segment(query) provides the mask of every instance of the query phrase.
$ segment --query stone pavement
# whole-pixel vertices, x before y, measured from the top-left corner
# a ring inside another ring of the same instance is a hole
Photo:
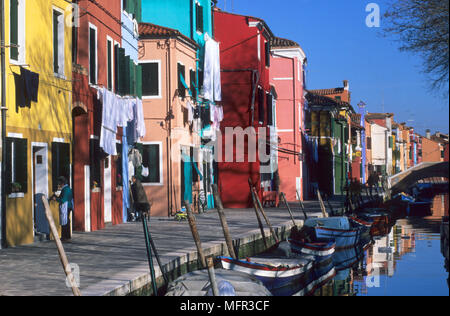
[[[136,292],[149,284],[150,280],[149,268],[143,233],[142,222],[107,227],[103,230],[89,233],[74,233],[73,242],[64,245],[69,262],[79,267],[80,289],[83,296],[126,295]],[[65,285],[65,275],[59,259],[55,243],[51,241],[0,250],[0,296],[71,296],[73,291]],[[150,218],[150,230],[163,265],[175,272],[181,265],[197,260],[197,252],[187,221],[181,222],[166,218]],[[198,229],[205,255],[225,255],[227,251],[219,218],[215,210],[211,210],[206,213],[196,215]],[[253,209],[225,210],[232,238],[242,245],[262,238]],[[271,224],[279,230],[291,230],[293,224],[286,208],[266,209]],[[305,202],[309,216],[319,216],[320,210],[318,202]],[[302,225],[303,216],[297,203],[292,203],[292,209],[298,225]],[[161,278],[161,273],[155,259],[156,276]],[[267,228],[265,235],[270,236]]]

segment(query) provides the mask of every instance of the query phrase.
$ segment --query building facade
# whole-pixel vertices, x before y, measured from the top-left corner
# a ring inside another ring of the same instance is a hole
[[[222,152],[225,156],[218,165],[219,179],[219,187],[225,208],[246,208],[253,204],[248,182],[249,178],[260,192],[263,183],[273,177],[270,159],[271,153],[274,149],[270,139],[270,126],[274,125],[273,114],[274,96],[270,84],[269,70],[270,66],[270,40],[273,36],[272,32],[264,21],[258,18],[229,13],[215,9],[214,14],[214,30],[215,38],[221,43],[222,93],[222,100],[224,111],[224,118],[221,124],[222,140]],[[258,146],[255,144],[258,137]]]
[[[190,90],[192,91],[196,106],[200,107],[205,114],[217,108],[221,110],[220,95],[211,96],[211,94],[205,92],[205,71],[209,72],[210,68],[206,62],[211,56],[205,54],[207,43],[215,42],[215,36],[213,28],[213,15],[212,13],[215,1],[205,0],[176,0],[170,1],[150,0],[142,1],[143,17],[143,22],[150,23],[178,31],[183,35],[194,41],[197,45],[196,53],[197,57],[196,67],[194,70],[195,80],[190,81],[194,83]],[[208,208],[214,207],[214,202],[211,184],[218,182],[217,163],[214,158],[215,154],[214,149],[214,142],[217,138],[217,125],[208,118],[206,114],[201,119],[201,127],[199,132],[201,139],[201,149],[199,155],[199,170],[205,180],[200,183],[200,191]],[[220,87],[220,78],[216,78],[214,85]],[[216,68],[220,68],[220,60],[215,60]]]
[[[71,181],[72,161],[71,157],[72,127],[71,111],[72,105],[72,73],[71,50],[72,45],[71,28],[66,25],[65,20],[72,10],[67,1],[57,0],[50,1],[42,0],[11,0],[4,1],[5,35],[5,42],[11,44],[6,48],[5,93],[7,113],[5,143],[5,154],[3,158],[6,166],[4,182],[6,194],[5,217],[4,228],[7,247],[33,243],[42,231],[38,225],[39,217],[42,213],[42,196],[49,198],[57,189],[57,177],[64,176]],[[59,214],[57,204],[51,203],[54,219],[59,223]]]
[[[198,207],[200,185],[204,178],[200,172],[199,155],[201,147],[200,134],[201,123],[199,115],[195,115],[196,108],[195,92],[197,45],[195,41],[183,35],[179,31],[148,23],[141,23],[139,27],[140,31],[140,42],[139,55],[140,63],[143,69],[143,101],[147,135],[142,141],[146,151],[153,152],[154,157],[152,171],[155,176],[143,183],[147,194],[152,203],[151,216],[172,216],[184,206],[186,201],[193,203],[194,209]],[[189,89],[180,81],[182,77]]]
[[[140,2],[136,1],[104,0],[92,1],[84,0],[78,2],[80,14],[79,25],[73,29],[75,42],[73,48],[74,77],[73,90],[74,158],[74,229],[80,231],[94,231],[104,228],[106,223],[119,224],[127,221],[128,217],[129,184],[128,151],[139,141],[134,137],[129,138],[127,124],[119,123],[119,116],[123,113],[122,108],[126,107],[125,103],[133,101],[134,106],[138,108],[142,88],[140,67],[137,63],[138,33],[134,26],[140,19]],[[133,167],[130,172],[135,173]]]
[[[304,159],[303,138],[305,127],[304,123],[305,89],[306,85],[304,71],[304,66],[306,63],[306,56],[300,45],[292,41],[275,37],[270,40],[271,55],[270,70],[270,83],[275,89],[277,95],[276,100],[276,118],[275,122],[276,140],[278,168],[278,172],[280,180],[279,187],[279,191],[285,193],[287,200],[292,201],[304,198],[304,194],[305,178],[303,177],[304,169]]]

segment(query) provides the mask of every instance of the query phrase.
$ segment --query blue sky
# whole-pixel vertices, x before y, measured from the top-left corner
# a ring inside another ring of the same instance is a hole
[[[219,0],[218,7],[227,11],[245,15],[251,15],[264,19],[276,36],[293,40],[300,43],[308,58],[307,86],[311,89],[341,87],[344,79],[349,80],[352,93],[352,103],[355,107],[361,99],[366,103],[368,112],[391,112],[395,114],[395,120],[416,128],[417,132],[424,134],[426,129],[448,133],[449,129],[449,118],[448,96],[441,92],[430,92],[427,76],[422,73],[422,61],[419,57],[398,50],[399,44],[392,39],[381,36],[381,28],[370,28],[366,26],[366,18],[369,14],[365,7],[370,3],[378,3],[382,14],[386,8],[386,0],[348,0],[344,1],[332,0]]]

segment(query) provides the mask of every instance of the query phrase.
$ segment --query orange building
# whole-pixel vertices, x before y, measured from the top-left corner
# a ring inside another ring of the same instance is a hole
[[[432,140],[428,129],[427,134],[427,136],[422,138],[422,161],[425,162],[440,162],[444,161],[444,144],[438,141]]]

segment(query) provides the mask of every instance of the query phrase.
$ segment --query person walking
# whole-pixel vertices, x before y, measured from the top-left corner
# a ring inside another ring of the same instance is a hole
[[[148,214],[150,210],[150,205],[146,194],[141,182],[136,176],[132,176],[132,182],[131,187],[132,195],[134,203],[134,207],[136,212],[136,217],[139,218],[144,215],[148,215]]]
[[[73,194],[72,190],[68,184],[68,180],[62,176],[58,178],[58,190],[60,190],[59,196],[53,195],[52,198],[53,201],[57,201],[59,204],[60,224],[62,228],[61,237],[61,241],[66,242],[70,242],[72,238],[70,214],[73,210]]]

